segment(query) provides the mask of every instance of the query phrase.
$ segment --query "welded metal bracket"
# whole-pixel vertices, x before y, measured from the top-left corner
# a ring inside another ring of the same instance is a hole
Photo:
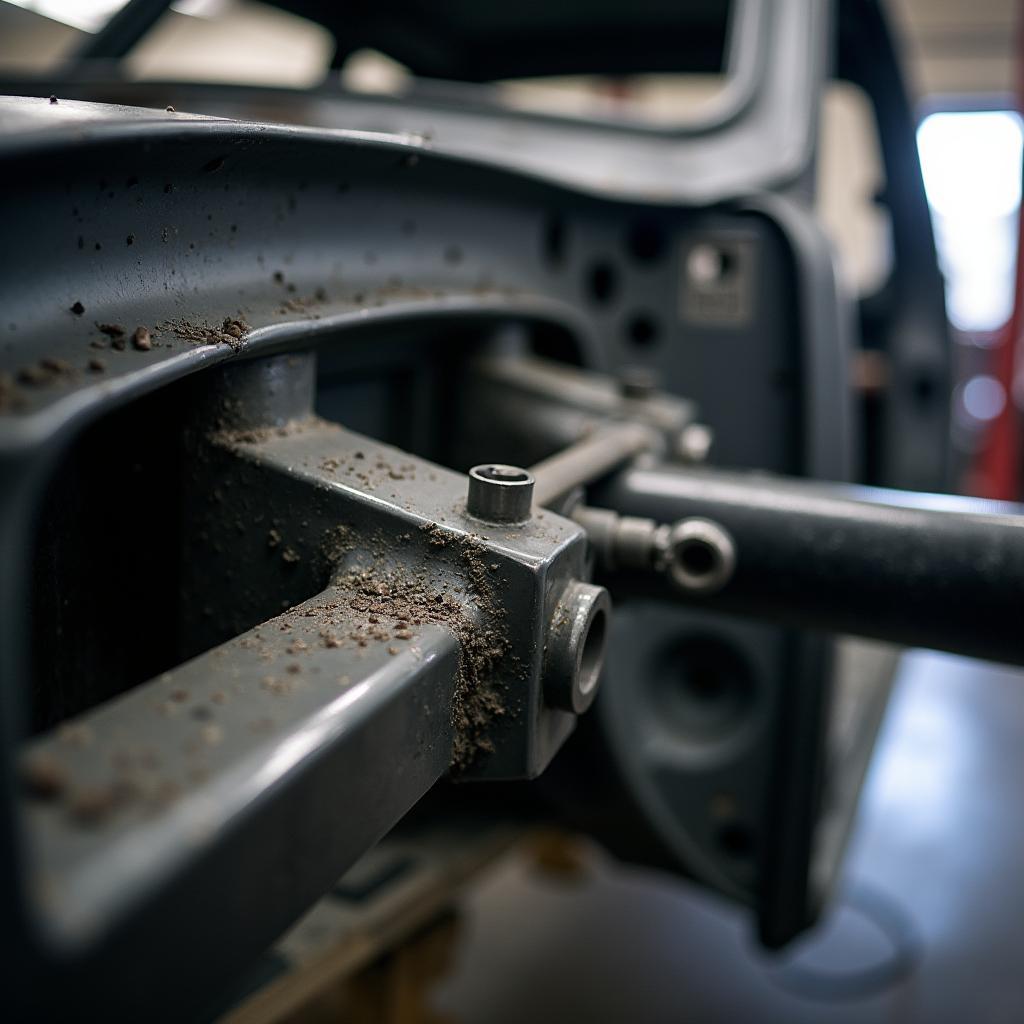
[[[44,978],[55,959],[66,959],[64,979],[89,999],[106,989],[133,963],[126,1006],[157,981],[161,966],[132,955],[154,931],[195,945],[196,982],[264,946],[448,771],[467,779],[525,778],[542,772],[591,698],[603,658],[608,601],[604,589],[587,585],[586,536],[577,524],[537,507],[521,522],[490,523],[467,512],[467,478],[313,416],[314,356],[305,353],[243,363],[225,370],[197,406],[187,491],[191,544],[185,593],[198,596],[185,620],[191,643],[207,652],[34,740],[23,757],[25,843],[34,891],[44,896],[30,911],[42,955],[31,962]],[[209,604],[229,600],[240,621],[259,623],[223,644],[208,630]],[[313,595],[266,619],[266,602],[297,587]],[[237,916],[245,907],[247,937],[240,937]]]

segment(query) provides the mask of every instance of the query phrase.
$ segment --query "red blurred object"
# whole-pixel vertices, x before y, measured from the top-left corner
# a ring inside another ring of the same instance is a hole
[[[986,498],[1016,500],[1023,498],[1021,454],[1021,416],[1015,398],[1022,390],[1014,385],[1019,368],[1024,366],[1024,237],[1024,219],[1018,209],[1018,242],[1014,306],[1011,318],[1001,331],[998,344],[993,348],[991,371],[1003,387],[1007,398],[1002,411],[992,424],[987,442],[972,475],[976,493]],[[1016,109],[1024,116],[1024,1],[1018,11],[1016,38],[1017,63],[1016,72]]]

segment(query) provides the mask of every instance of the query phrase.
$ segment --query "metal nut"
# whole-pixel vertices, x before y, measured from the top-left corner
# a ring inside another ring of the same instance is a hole
[[[534,487],[534,477],[527,471],[519,467],[499,464],[484,464],[470,468],[466,510],[472,515],[483,520],[500,523],[513,523],[522,522],[530,518]]]
[[[550,706],[579,715],[586,711],[593,702],[604,663],[611,605],[608,593],[603,587],[580,582],[572,582],[565,589],[554,614],[548,640],[545,667],[545,696]]]
[[[696,517],[679,521],[669,531],[665,548],[665,566],[674,585],[685,591],[709,593],[721,589],[731,579],[736,563],[736,550],[731,536],[725,528],[710,520]]]

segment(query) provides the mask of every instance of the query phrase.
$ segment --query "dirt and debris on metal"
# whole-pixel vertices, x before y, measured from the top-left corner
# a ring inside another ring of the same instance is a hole
[[[226,344],[236,350],[241,348],[247,335],[252,327],[241,317],[225,317],[219,325],[196,322],[180,317],[169,319],[160,325],[161,330],[169,331],[179,338],[187,341],[205,344]]]
[[[501,683],[514,665],[504,608],[494,586],[497,564],[480,540],[433,524],[397,537],[399,549],[418,548],[412,561],[395,561],[396,539],[339,523],[323,533],[318,555],[331,582],[323,592],[212,652],[225,668],[211,667],[209,677],[186,679],[171,671],[150,684],[152,711],[166,721],[156,748],[97,734],[89,723],[66,723],[47,747],[23,761],[22,789],[35,802],[51,804],[66,821],[81,828],[96,829],[128,812],[155,814],[213,775],[214,763],[209,761],[234,734],[267,735],[288,721],[287,705],[328,685],[346,687],[360,678],[352,659],[372,658],[375,651],[389,659],[415,651],[424,626],[441,626],[451,632],[459,648],[452,712],[453,737],[452,770],[462,771],[492,750],[492,725],[507,713]],[[84,753],[102,772],[77,776],[70,766]],[[344,673],[332,672],[327,652],[346,649]],[[246,721],[225,711],[238,699],[252,714]],[[286,548],[285,539],[275,526],[266,535],[269,546]],[[280,721],[259,698],[281,707]],[[242,670],[232,652],[249,654]]]
[[[448,531],[432,523],[421,528],[432,548],[455,548],[460,572],[444,581],[429,565],[415,570],[385,568],[380,566],[347,571],[335,579],[335,590],[340,593],[335,608],[347,601],[348,609],[365,617],[348,636],[359,643],[414,639],[417,628],[427,623],[445,626],[451,630],[459,644],[459,668],[453,707],[455,738],[452,764],[457,770],[469,767],[478,756],[494,750],[489,734],[493,721],[505,714],[505,705],[496,680],[500,664],[512,653],[505,626],[506,612],[495,593],[485,547],[473,538]],[[329,630],[323,638],[327,644],[336,644],[340,638]],[[325,604],[324,612],[334,610]]]

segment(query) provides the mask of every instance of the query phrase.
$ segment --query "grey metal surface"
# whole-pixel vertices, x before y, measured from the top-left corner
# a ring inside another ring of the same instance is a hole
[[[552,706],[579,715],[589,710],[598,692],[598,685],[604,666],[611,613],[611,602],[607,589],[590,583],[574,582],[565,589],[554,614],[553,624],[545,655],[545,695]]]
[[[354,342],[406,324],[423,331],[446,322],[483,330],[500,319],[559,325],[590,364],[622,360],[628,346],[616,339],[625,305],[604,306],[588,297],[590,262],[620,246],[641,210],[571,197],[497,171],[463,165],[428,151],[419,140],[244,125],[172,114],[104,109],[66,102],[7,101],[3,104],[13,124],[4,142],[6,170],[20,188],[4,195],[4,219],[20,240],[19,259],[3,278],[8,340],[1,357],[15,380],[2,422],[5,533],[12,549],[9,604],[15,608],[31,574],[26,514],[48,472],[76,430],[107,412],[201,367],[323,340],[324,360],[341,360]],[[196,530],[183,566],[230,594],[229,610],[246,604]],[[573,242],[562,263],[539,262],[552,203],[566,212]],[[515,774],[538,769],[565,731],[556,716],[540,730],[538,750],[518,752]],[[25,678],[25,626],[12,614],[2,624],[12,680]],[[16,748],[25,711],[18,684],[4,687],[6,749]],[[256,588],[262,577],[267,538],[253,536],[246,551]],[[672,272],[672,242],[662,266],[627,271],[651,283]],[[38,384],[18,380],[21,370],[47,359],[53,367]],[[77,135],[74,171],[58,159],[71,125]],[[198,598],[189,608],[191,634],[202,637],[203,602]],[[147,350],[130,342],[137,325],[149,326],[154,344]],[[671,240],[687,218],[678,212],[664,221]],[[673,422],[687,423],[683,403],[665,408]],[[124,326],[124,344],[99,328],[96,324]],[[223,323],[241,317],[248,327],[236,338]],[[218,530],[234,532],[232,518],[221,515]],[[671,292],[658,301],[670,322]],[[303,579],[304,561],[292,578]]]
[[[7,166],[32,183],[9,213],[23,243],[17,275],[11,277],[9,372],[16,377],[40,348],[74,372],[44,371],[46,388],[15,388],[26,413],[41,399],[62,399],[88,385],[93,402],[64,403],[65,412],[99,409],[229,354],[228,344],[198,345],[165,330],[152,350],[91,355],[107,364],[94,381],[83,354],[90,341],[103,341],[94,324],[131,320],[160,325],[175,317],[211,328],[243,308],[251,328],[243,338],[249,350],[269,349],[309,335],[425,317],[508,314],[557,324],[572,335],[587,364],[602,367],[637,358],[661,370],[666,387],[701,392],[725,461],[761,463],[773,457],[779,469],[793,469],[800,455],[769,456],[769,439],[792,452],[798,433],[789,392],[765,387],[774,374],[795,374],[803,355],[777,351],[794,342],[784,323],[770,343],[742,348],[747,371],[737,380],[722,375],[736,360],[712,329],[677,322],[674,301],[680,244],[708,215],[687,216],[663,210],[592,206],[498,172],[454,164],[418,139],[234,124],[163,113],[102,110],[73,102],[3,101],[29,129],[6,140],[24,158]],[[834,414],[845,403],[825,356],[833,342],[804,340],[807,357],[823,370],[813,379],[819,407],[833,412],[811,432],[819,439],[844,433]],[[29,226],[30,210],[68,186],[72,198],[61,201],[69,230],[83,245],[66,247]],[[634,266],[622,243],[634,225],[655,214],[664,233],[659,259]],[[80,124],[76,177],[90,182],[88,189],[67,180],[45,154],[60,145],[69,124]],[[758,257],[757,299],[762,311],[783,286],[775,258]],[[738,434],[728,415],[738,399],[766,425],[757,435]],[[605,301],[590,294],[590,277],[605,270],[618,280],[618,293]],[[757,215],[747,214],[759,250],[779,245]],[[545,253],[545,233],[560,220],[568,251]],[[642,349],[629,333],[639,322],[655,326],[655,342]],[[123,165],[134,169],[117,188],[108,168]],[[383,207],[393,211],[385,229],[369,212]],[[815,470],[835,476],[842,472],[818,458]],[[466,188],[492,198],[465,204]],[[819,319],[814,329],[825,337],[831,328]],[[545,212],[553,205],[563,211],[554,222]],[[68,312],[78,301],[86,307],[81,317]],[[731,330],[746,337],[754,328],[748,324]],[[122,288],[133,281],[130,306]],[[685,346],[669,342],[693,334]],[[372,250],[358,240],[375,238]]]
[[[638,368],[627,367],[618,379],[539,358],[523,352],[498,353],[474,360],[469,369],[467,383],[460,396],[460,416],[467,422],[487,420],[486,442],[519,447],[526,459],[540,467],[546,496],[538,504],[560,497],[567,488],[595,479],[598,475],[644,451],[660,452],[669,456],[680,455],[681,437],[696,415],[695,403],[649,386],[641,392],[621,385],[632,378]],[[473,449],[473,437],[459,442],[468,451]],[[649,382],[657,375],[647,373]]]
[[[530,468],[536,482],[536,502],[547,507],[575,489],[599,479],[642,453],[650,452],[658,447],[660,439],[656,433],[641,423],[628,422],[605,426]]]
[[[845,0],[838,4],[744,2],[732,5],[724,95],[706,121],[663,133],[631,125],[552,119],[504,110],[497,96],[485,86],[416,81],[399,97],[352,96],[329,86],[303,93],[222,85],[117,81],[115,69],[93,68],[86,77],[10,82],[6,90],[165,106],[242,118],[254,116],[291,123],[408,131],[433,138],[450,152],[483,150],[481,159],[504,166],[522,162],[571,187],[602,163],[588,147],[586,160],[575,159],[591,135],[600,153],[616,163],[616,173],[600,185],[605,195],[623,195],[622,184],[672,165],[660,152],[638,160],[630,155],[652,138],[695,159],[693,167],[669,175],[673,201],[748,200],[786,222],[805,283],[802,314],[813,332],[836,331],[830,252],[800,211],[785,210],[777,201],[782,191],[803,200],[810,194],[818,94],[830,72],[864,89],[874,105],[888,184],[881,200],[891,213],[898,258],[893,278],[882,291],[861,303],[862,343],[889,353],[895,366],[892,391],[860,411],[870,428],[869,450],[840,452],[841,471],[825,469],[827,476],[846,476],[854,463],[869,472],[871,481],[905,487],[944,488],[948,452],[934,438],[947,436],[949,359],[941,290],[914,141],[911,114],[883,13],[872,0]],[[715,232],[710,238],[696,238],[685,252],[720,249],[742,255],[743,266],[755,270],[711,287],[719,305],[710,326],[742,325],[741,308],[756,308],[761,301],[750,279],[763,273],[751,239]],[[831,350],[811,346],[804,355],[814,386],[804,389],[808,410],[807,444],[828,446],[832,430],[819,428],[823,416],[850,415],[830,392]],[[853,309],[841,309],[838,329],[853,335]],[[706,178],[731,190],[705,197]],[[683,312],[693,306],[690,285],[684,286]],[[804,137],[799,145],[779,144],[790,135]],[[743,158],[735,159],[735,142],[743,138]],[[708,326],[707,317],[696,316],[692,326]],[[687,387],[702,394],[708,383]],[[830,54],[834,32],[838,54]],[[705,359],[712,383],[715,370]],[[789,168],[779,175],[780,160]]]
[[[735,570],[737,554],[734,540],[731,534],[716,521],[699,516],[687,516],[676,523],[668,532],[665,545],[665,559],[670,579],[679,590],[690,593],[705,594],[717,592],[730,582]]]
[[[24,841],[31,873],[18,890],[45,894],[30,914],[23,953],[35,977],[34,1005],[55,959],[64,959],[63,984],[51,991],[52,1009],[98,998],[131,963],[131,979],[104,1002],[115,1017],[167,988],[167,963],[131,955],[148,934],[179,944],[190,985],[161,995],[161,1015],[184,1013],[226,971],[253,955],[449,770],[474,778],[532,777],[545,767],[595,693],[603,655],[607,596],[600,587],[579,588],[587,569],[581,528],[544,510],[525,523],[486,524],[467,514],[465,477],[311,416],[313,357],[283,355],[238,365],[196,393],[191,483],[193,550],[187,584],[207,602],[230,602],[237,616],[257,622],[281,567],[327,589],[230,641],[33,741],[22,760]],[[245,913],[245,939],[237,938],[237,914],[264,878],[275,882]],[[200,648],[211,639],[201,607],[188,628]],[[195,922],[208,915],[220,922],[195,939]],[[241,588],[229,567],[248,562],[251,567]]]
[[[711,203],[767,187],[799,187],[813,155],[818,97],[828,62],[828,9],[812,0],[738,0],[730,70],[735,80],[725,100],[704,123],[667,129],[527,114],[495,105],[485,91],[449,83],[419,85],[395,103],[390,97],[339,94],[334,88],[306,94],[304,122],[329,127],[351,127],[428,137],[436,149],[471,161],[515,170],[577,191],[629,201]],[[102,97],[118,103],[117,94],[159,94],[158,108],[171,102],[180,109],[202,109],[203,100],[169,98],[168,82],[158,87],[110,83]],[[70,95],[97,95],[96,84],[72,85]],[[237,110],[225,109],[228,116],[240,116]],[[265,107],[267,119],[273,119],[273,109]],[[173,93],[188,89],[173,85]]]
[[[731,621],[723,626],[705,614],[684,614],[664,602],[632,599],[616,608],[607,675],[595,712],[603,736],[615,754],[616,769],[624,775],[628,791],[670,855],[700,881],[748,905],[755,905],[764,876],[756,858],[759,835],[777,827],[765,802],[766,772],[751,771],[751,760],[770,757],[774,716],[787,713],[784,692],[762,683],[773,658],[784,657],[785,639],[764,626]],[[746,842],[722,842],[734,832]],[[631,837],[623,835],[619,837],[626,851]]]
[[[25,808],[26,841],[33,867],[33,886],[46,895],[38,916],[44,944],[66,957],[87,956],[89,973],[115,969],[96,955],[110,941],[117,947],[145,913],[174,900],[174,916],[163,918],[163,931],[193,945],[208,966],[238,962],[236,953],[217,954],[217,944],[229,941],[230,918],[249,902],[254,885],[263,895],[247,912],[251,952],[404,814],[450,764],[453,739],[452,705],[458,668],[458,647],[452,633],[432,623],[417,629],[415,639],[327,648],[322,637],[322,605],[334,595],[325,594],[61,727],[55,734],[33,742],[22,759],[29,792]],[[128,992],[112,999],[112,1008],[154,986],[163,987],[161,964],[135,963]],[[359,628],[360,616],[341,604],[335,628],[345,636]],[[403,751],[402,759],[364,763],[368,749]],[[268,888],[258,880],[273,877],[281,863],[295,866]],[[205,920],[201,939],[186,923]],[[100,978],[88,985],[101,992]]]
[[[472,216],[440,219],[461,188],[455,175],[435,168],[436,206],[422,193],[422,164],[430,159],[417,139],[360,133],[315,132],[79,104],[0,98],[8,129],[0,138],[8,173],[24,180],[18,201],[7,195],[8,230],[20,240],[19,260],[6,267],[5,401],[0,447],[23,448],[81,416],[90,416],[236,353],[273,350],[310,335],[408,318],[524,314],[580,325],[578,315],[562,300],[542,296],[528,264],[517,270]],[[542,214],[517,219],[522,200],[513,184],[504,243],[533,253],[542,228]],[[66,143],[69,128],[76,133],[77,164],[73,175],[48,155]],[[62,208],[61,227],[39,229],[39,207]],[[156,344],[142,351],[129,340],[137,324],[149,326]],[[246,324],[239,339],[219,328],[226,317]],[[392,208],[386,232],[375,212],[382,202]],[[123,327],[123,335],[111,337],[96,326]],[[296,146],[306,151],[306,159],[295,161]],[[113,178],[111,166],[131,168]],[[55,369],[38,365],[41,352]]]
[[[4,687],[4,749],[13,749],[23,733],[20,685],[27,675],[26,624],[14,606],[27,590],[32,552],[28,522],[49,469],[84,424],[193,371],[237,358],[318,344],[339,377],[359,372],[359,349],[403,334],[408,365],[444,330],[473,334],[475,346],[501,322],[546,332],[571,358],[598,369],[640,362],[657,369],[670,390],[705,392],[726,462],[841,475],[843,388],[829,370],[840,343],[832,278],[816,283],[814,337],[801,317],[809,304],[793,283],[792,252],[817,230],[802,207],[781,222],[772,210],[694,210],[681,205],[774,187],[798,191],[810,161],[826,37],[823,13],[807,0],[756,6],[764,20],[743,19],[765,78],[720,125],[674,135],[501,114],[455,93],[401,103],[318,92],[301,97],[223,90],[217,98],[178,86],[112,86],[159,99],[157,112],[59,102],[4,100],[2,155],[14,188],[4,196],[3,217],[20,247],[2,286],[9,342],[0,357],[14,379],[0,421],[3,543],[12,556],[0,645],[13,685]],[[248,529],[252,508],[231,489],[222,508],[214,487],[189,506],[197,518],[183,557],[193,597],[184,624],[193,641],[225,628],[206,621],[202,593],[212,594],[228,622],[284,591],[291,603],[317,590],[315,527],[268,551],[268,528]],[[320,463],[337,458],[335,436],[318,430],[220,450],[221,466],[288,518],[334,516],[333,501],[353,497]],[[750,257],[739,314],[726,323],[704,323],[681,298],[685,255],[693,244],[737,232]],[[522,715],[502,719],[519,744],[502,735],[487,770],[499,775],[532,773],[562,741],[569,716],[553,712],[528,720],[540,700],[532,668]],[[704,814],[695,801],[666,826],[686,836],[692,814],[702,838],[676,846],[685,868],[749,900],[760,871],[750,858],[723,866],[712,832],[704,846]],[[163,111],[167,102],[186,109],[178,93],[204,104],[279,102],[285,120],[336,126],[318,131],[197,118]],[[794,666],[770,630],[728,634],[755,648],[756,687],[771,690]],[[401,499],[417,500],[387,474],[360,507],[402,516]],[[761,736],[753,754],[735,745],[729,770],[737,774],[774,761]],[[819,405],[830,417],[804,422],[801,410],[813,367]],[[216,545],[245,563],[250,586],[239,586]],[[497,563],[525,571],[499,536],[490,537]],[[130,343],[136,326],[159,327],[148,350]],[[522,454],[488,450],[477,459],[530,463]],[[738,403],[757,427],[739,432],[732,411]],[[465,498],[464,477],[449,510],[457,524]],[[124,349],[96,324],[124,326]],[[4,821],[12,859],[20,854],[13,821]],[[654,222],[654,251],[633,243]],[[376,409],[336,397],[346,414]],[[806,437],[816,436],[816,456],[804,462]],[[402,125],[399,134],[348,130]],[[281,564],[289,543],[300,561]],[[728,380],[740,360],[747,372]],[[536,651],[535,638],[515,638]]]
[[[815,852],[811,823],[818,812],[823,756],[806,737],[827,734],[829,642],[816,644],[652,602],[635,602],[624,589],[612,634],[609,669],[593,718],[543,783],[572,820],[593,830],[621,856],[650,863],[681,865],[705,884],[765,908],[766,940],[773,943],[813,913],[823,891],[806,887],[807,867]],[[465,399],[467,423],[489,417],[488,443],[510,452],[544,454],[575,439],[595,437],[620,419],[643,423],[660,435],[663,451],[686,460],[685,447],[677,442],[694,419],[693,408],[663,408],[664,417],[650,418],[651,409],[662,408],[664,393],[656,392],[642,400],[629,399],[611,378],[504,357],[477,364]],[[672,518],[689,514],[682,507],[658,521],[579,504],[579,492],[566,503],[590,535],[600,564],[638,569],[650,595],[668,588],[655,574],[666,567]],[[598,759],[607,759],[608,768],[586,783],[580,780]],[[656,460],[643,455],[628,472],[655,471]],[[774,685],[772,664],[787,674],[792,686]],[[585,501],[599,500],[605,486],[589,486]],[[766,801],[779,785],[786,797]],[[852,803],[836,812],[848,822]],[[606,502],[629,513],[638,509]],[[826,447],[811,458],[828,458]]]
[[[267,498],[265,507],[272,518],[276,507],[296,507],[304,490],[319,489],[323,504],[305,503],[302,513],[309,526],[299,529],[299,540],[291,542],[298,559],[307,558],[308,537],[315,536],[323,515],[356,531],[356,567],[372,570],[374,558],[383,568],[383,584],[392,559],[428,568],[427,583],[433,585],[433,573],[453,574],[454,592],[444,601],[466,601],[472,619],[480,622],[484,641],[497,647],[476,652],[496,673],[508,696],[478,737],[488,745],[462,767],[478,778],[529,777],[542,770],[571,728],[571,718],[543,709],[540,687],[542,653],[549,621],[568,581],[585,577],[585,536],[575,524],[544,510],[524,523],[487,524],[467,514],[465,506],[466,478],[332,425],[313,421],[281,437],[275,434],[251,444],[243,440],[233,446],[231,459],[238,458],[237,475],[218,474],[226,493],[239,494],[242,508],[253,488],[267,495],[280,488],[280,499]],[[210,521],[206,572],[214,575],[221,545],[225,558],[233,526],[231,497],[225,497],[214,518],[225,518],[228,526],[218,534]],[[267,546],[264,532],[237,541],[244,553]],[[377,537],[373,529],[379,519],[389,523]]]

